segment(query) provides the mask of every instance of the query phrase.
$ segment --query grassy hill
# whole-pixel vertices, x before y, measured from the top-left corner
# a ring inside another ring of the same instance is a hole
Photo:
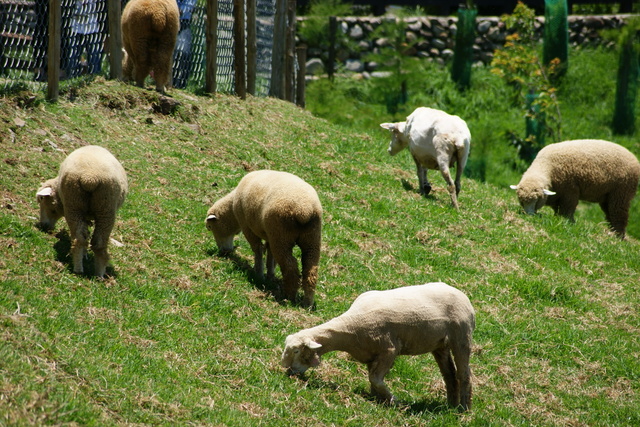
[[[414,167],[406,152],[393,158],[386,155],[387,135],[378,128],[369,133],[350,132],[284,102],[261,98],[238,99],[220,94],[208,99],[172,90],[182,105],[174,115],[156,114],[157,94],[111,81],[101,80],[72,90],[57,104],[44,103],[27,92],[4,98],[0,106],[0,180],[0,425],[83,425],[361,425],[638,425],[640,401],[639,242],[632,236],[623,242],[611,235],[596,207],[581,207],[575,225],[554,216],[548,207],[536,216],[523,216],[512,190],[464,178],[458,212],[452,209],[441,177],[432,173],[435,190],[426,200],[418,195]],[[464,415],[447,408],[443,382],[431,355],[399,358],[387,379],[400,404],[390,407],[377,404],[368,396],[366,369],[341,353],[326,354],[321,365],[302,379],[287,377],[278,363],[286,335],[320,323],[342,313],[360,292],[442,280],[466,292],[478,313],[473,354],[474,408]],[[235,256],[219,257],[213,237],[204,227],[205,210],[218,198],[228,193],[246,172],[263,168],[290,171],[316,187],[324,207],[323,244],[315,312],[273,298],[274,283],[258,282],[251,273],[252,253],[243,237],[238,237]],[[113,267],[107,280],[71,274],[67,225],[62,219],[52,234],[36,229],[38,210],[34,194],[40,183],[56,175],[59,163],[74,149],[86,144],[104,145],[121,160],[129,176],[130,192],[111,236],[125,245],[111,248]]]

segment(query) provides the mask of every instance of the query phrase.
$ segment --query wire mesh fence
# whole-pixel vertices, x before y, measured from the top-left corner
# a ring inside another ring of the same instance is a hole
[[[19,81],[43,85],[47,81],[49,26],[49,0],[0,0],[0,90]],[[64,80],[93,75],[109,75],[109,66],[105,45],[108,35],[106,0],[61,0],[60,80]],[[181,14],[180,29],[174,53],[173,86],[194,91],[204,87],[206,63],[206,33],[207,15],[206,0],[177,0]],[[267,96],[269,91],[274,27],[275,0],[256,0],[257,39],[256,96]],[[217,91],[231,93],[234,89],[233,14],[233,0],[218,0],[217,53]],[[127,0],[122,0],[120,6],[125,7]]]

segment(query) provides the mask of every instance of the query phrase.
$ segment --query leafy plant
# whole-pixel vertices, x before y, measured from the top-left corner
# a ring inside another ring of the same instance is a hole
[[[322,53],[322,59],[326,61],[332,36],[330,33],[329,17],[333,17],[348,16],[352,6],[349,2],[344,3],[339,0],[312,0],[309,4],[308,9],[304,14],[304,18],[298,22],[297,34],[300,38],[300,41],[306,44],[310,50],[316,50]],[[334,47],[336,50],[357,51],[357,48],[347,35],[338,28],[334,35],[335,36]]]
[[[504,79],[514,90],[514,98],[516,103],[523,107],[527,121],[536,121],[543,132],[557,141],[561,139],[561,114],[556,95],[557,90],[553,82],[553,77],[558,71],[560,63],[558,59],[553,59],[548,65],[544,65],[541,59],[536,45],[535,30],[535,12],[520,1],[512,14],[503,16],[502,20],[512,33],[507,36],[505,44],[503,48],[496,50],[491,66],[494,73]],[[538,150],[544,146],[544,141],[540,133],[527,135],[524,139],[516,139],[515,143],[525,160],[532,160]]]
[[[408,99],[408,82],[417,78],[421,70],[420,59],[414,56],[416,51],[415,46],[421,41],[419,37],[413,38],[407,38],[405,18],[408,14],[404,10],[396,11],[396,16],[387,18],[373,31],[372,39],[378,39],[379,46],[378,51],[367,55],[366,60],[376,62],[379,66],[379,70],[388,72],[389,76],[379,80],[377,87],[387,107],[387,112],[391,114],[397,114],[400,105],[407,103]]]

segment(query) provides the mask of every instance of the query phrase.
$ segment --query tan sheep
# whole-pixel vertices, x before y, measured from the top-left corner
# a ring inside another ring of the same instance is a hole
[[[334,351],[345,351],[358,361],[367,364],[372,394],[382,401],[391,403],[394,399],[383,379],[391,368],[397,356],[433,353],[445,382],[449,404],[454,407],[460,405],[463,410],[470,409],[472,392],[471,373],[469,365],[472,343],[472,336],[475,326],[475,312],[467,296],[460,291],[441,282],[382,291],[371,291],[361,294],[345,313],[321,325],[300,331],[286,338],[281,364],[293,374],[302,374],[310,367],[319,366],[321,355]]]
[[[129,188],[125,171],[119,162],[107,149],[97,146],[85,146],[74,151],[61,163],[58,176],[45,182],[37,192],[36,197],[40,207],[40,227],[46,231],[53,229],[58,219],[64,215],[69,229],[74,272],[80,274],[84,273],[83,262],[90,236],[95,259],[95,274],[100,277],[104,276],[109,259],[107,248],[111,232],[115,222],[116,213],[124,201]],[[93,237],[89,234],[88,227],[95,222]]]
[[[242,230],[254,253],[254,269],[259,278],[264,278],[263,249],[267,250],[267,275],[270,279],[274,277],[275,263],[279,265],[282,272],[284,296],[293,302],[300,286],[300,276],[297,261],[291,252],[296,244],[301,250],[303,305],[309,307],[313,306],[321,246],[321,234],[322,208],[316,192],[313,187],[298,177],[290,173],[266,170],[249,172],[233,191],[218,201],[208,210],[205,222],[207,228],[213,233],[220,251],[228,252],[233,250],[233,237]]]
[[[540,151],[531,165],[523,175],[519,184],[510,186],[516,190],[519,201],[526,213],[533,214],[546,205],[551,206],[556,214],[574,221],[574,214],[579,200],[598,203],[603,211],[611,228],[620,238],[624,238],[628,221],[630,204],[637,191],[640,174],[640,163],[632,153],[618,144],[601,140],[572,140],[548,145]]]
[[[147,76],[151,73],[156,83],[156,91],[163,93],[171,84],[173,53],[180,24],[179,20],[180,16],[176,0],[132,0],[127,3],[122,13],[121,22],[123,42],[125,53],[123,72],[125,80],[134,80],[138,86],[142,87]]]

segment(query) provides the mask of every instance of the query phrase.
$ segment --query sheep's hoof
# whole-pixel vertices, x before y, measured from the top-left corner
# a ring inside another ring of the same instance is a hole
[[[376,399],[380,404],[388,406],[392,406],[396,404],[396,400],[394,396],[392,395],[386,397],[380,396],[376,396]]]
[[[432,188],[432,186],[428,184],[425,184],[422,189],[422,193],[425,197],[426,196],[431,192]]]

